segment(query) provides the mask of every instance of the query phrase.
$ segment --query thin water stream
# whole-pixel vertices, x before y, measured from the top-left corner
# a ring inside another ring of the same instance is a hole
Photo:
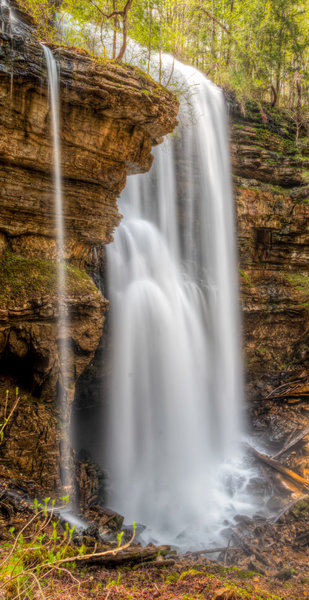
[[[58,349],[60,373],[61,377],[58,393],[60,405],[60,414],[63,440],[61,462],[60,468],[63,492],[67,493],[72,490],[72,470],[70,465],[69,418],[68,392],[69,388],[68,370],[70,361],[70,350],[68,344],[68,309],[66,299],[65,260],[65,239],[62,181],[61,172],[61,163],[59,89],[59,81],[57,64],[51,50],[42,44],[47,66],[51,115],[53,150],[53,164],[54,198],[57,251],[57,280],[58,302],[58,318],[57,327]]]

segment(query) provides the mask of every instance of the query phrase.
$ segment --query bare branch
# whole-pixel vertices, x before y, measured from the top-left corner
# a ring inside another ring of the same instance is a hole
[[[197,6],[193,8],[192,12],[199,11],[199,10],[205,13],[208,18],[210,19],[218,25],[223,30],[230,36],[233,37],[231,33],[224,24],[220,21],[213,15],[207,10],[202,6]]]

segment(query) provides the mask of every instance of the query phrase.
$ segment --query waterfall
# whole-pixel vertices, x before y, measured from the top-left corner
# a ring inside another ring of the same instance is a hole
[[[14,13],[14,12],[11,7],[7,1],[8,0],[0,0],[0,19],[3,33],[11,35],[12,34],[13,24],[16,20]]]
[[[61,388],[59,392],[60,400],[60,415],[62,427],[62,438],[61,475],[63,490],[64,492],[71,490],[72,480],[71,482],[69,427],[69,408],[68,404],[69,382],[68,371],[70,360],[70,354],[68,344],[68,322],[66,302],[66,290],[64,253],[65,247],[65,241],[61,168],[60,129],[59,106],[59,79],[58,75],[57,64],[51,51],[47,47],[42,44],[47,66],[51,112],[52,139],[53,141],[53,163],[55,218],[57,246],[57,282],[58,304],[58,345],[61,379]]]
[[[154,151],[154,164],[149,174],[131,176],[120,200],[120,208],[125,218],[115,234],[115,242],[107,247],[108,267],[108,296],[111,302],[110,321],[112,344],[112,372],[105,433],[107,441],[105,465],[109,475],[109,504],[125,516],[126,522],[136,521],[146,526],[142,539],[170,543],[189,548],[217,540],[224,519],[231,519],[236,512],[248,512],[250,502],[246,494],[247,472],[240,462],[239,440],[243,429],[242,417],[243,395],[237,279],[237,261],[225,103],[222,92],[195,69],[175,61],[173,77],[191,89],[189,103],[182,107],[178,132]],[[164,57],[166,69],[170,72],[171,58]]]
[[[14,29],[18,22],[14,11],[10,5],[6,0],[0,0],[0,30],[5,34],[9,35],[11,39],[10,43],[11,45],[11,75],[10,98],[12,103],[13,94],[14,72],[14,46],[13,35]]]

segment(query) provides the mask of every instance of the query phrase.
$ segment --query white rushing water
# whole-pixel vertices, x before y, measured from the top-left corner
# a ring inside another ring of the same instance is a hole
[[[223,521],[237,512],[249,512],[250,508],[246,492],[247,472],[239,466],[239,443],[242,430],[243,391],[237,291],[237,263],[225,103],[221,91],[197,71],[176,61],[174,77],[191,87],[190,112],[184,107],[178,134],[154,150],[154,164],[149,174],[130,177],[120,202],[124,219],[115,234],[115,242],[107,247],[111,329],[113,352],[110,406],[107,421],[107,467],[110,479],[110,505],[124,515],[127,522],[137,521],[147,526],[143,539],[171,543],[188,548],[218,540]]]
[[[58,348],[61,378],[59,391],[60,413],[63,440],[61,462],[61,473],[63,492],[70,491],[72,483],[72,474],[70,466],[69,431],[69,408],[67,398],[69,383],[67,374],[70,360],[70,354],[68,344],[68,319],[66,301],[65,260],[64,254],[65,242],[61,164],[60,126],[59,81],[57,64],[51,50],[42,44],[47,66],[51,115],[51,122],[53,149],[54,206],[57,246],[57,279],[58,301]]]
[[[3,33],[10,34],[12,33],[12,28],[13,30],[14,23],[16,23],[16,18],[13,10],[7,0],[0,0],[0,18],[2,25],[2,29]]]
[[[14,74],[14,45],[12,41],[12,37],[14,30],[18,24],[18,20],[13,9],[7,1],[8,0],[0,0],[0,31],[5,34],[9,35],[11,38],[11,75],[10,98],[12,103],[13,92]]]

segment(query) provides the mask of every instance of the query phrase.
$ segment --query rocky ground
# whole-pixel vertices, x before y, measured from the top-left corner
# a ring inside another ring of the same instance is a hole
[[[234,526],[226,528],[224,547],[180,555],[170,547],[141,546],[129,540],[133,532],[126,531],[121,540],[124,549],[117,549],[123,519],[118,515],[94,505],[82,513],[91,526],[82,534],[74,533],[69,544],[71,555],[78,554],[78,548],[83,547],[83,554],[96,554],[86,559],[78,559],[73,570],[66,568],[56,573],[49,573],[42,583],[44,598],[83,598],[100,600],[153,598],[188,600],[208,599],[215,600],[250,598],[254,600],[309,598],[309,534],[309,514],[308,407],[307,403],[308,381],[300,381],[278,388],[270,397],[252,407],[252,419],[259,452],[251,452],[251,459],[260,471],[252,485],[252,492],[264,500],[269,516],[257,515],[252,519],[244,515],[236,515]],[[0,483],[0,522],[1,552],[4,558],[12,546],[12,527],[14,527],[13,537],[33,516],[35,508],[28,503],[31,492],[17,475],[8,484],[3,471]],[[60,539],[65,529],[64,521],[56,514]],[[52,534],[49,523],[45,531],[47,547]],[[2,592],[8,600],[15,596],[3,587]],[[35,536],[36,532],[30,527],[28,532]]]
[[[242,568],[234,565],[224,565],[224,559],[210,560],[201,555],[178,556],[166,549],[161,554],[159,548],[149,547],[140,553],[147,551],[153,556],[151,560],[137,558],[139,547],[131,546],[132,559],[116,566],[101,564],[99,558],[95,564],[84,560],[81,567],[77,566],[71,571],[66,564],[61,572],[49,574],[42,582],[43,596],[34,593],[33,598],[45,597],[54,599],[76,598],[104,600],[146,599],[181,600],[234,600],[245,598],[256,600],[286,599],[297,600],[309,597],[308,551],[304,549],[297,552],[288,543],[284,554],[279,554],[275,539],[282,524],[275,529],[269,528],[268,549],[258,556],[263,562],[263,572],[256,565],[255,553]],[[226,562],[237,563],[232,549],[227,556]],[[288,533],[289,522],[294,522],[294,516],[289,515],[283,528]],[[15,596],[4,587],[2,592],[7,600]],[[5,543],[0,554],[5,557]],[[308,501],[307,514],[303,523],[308,523]],[[288,542],[280,535],[283,545]],[[4,583],[2,578],[0,585]]]

